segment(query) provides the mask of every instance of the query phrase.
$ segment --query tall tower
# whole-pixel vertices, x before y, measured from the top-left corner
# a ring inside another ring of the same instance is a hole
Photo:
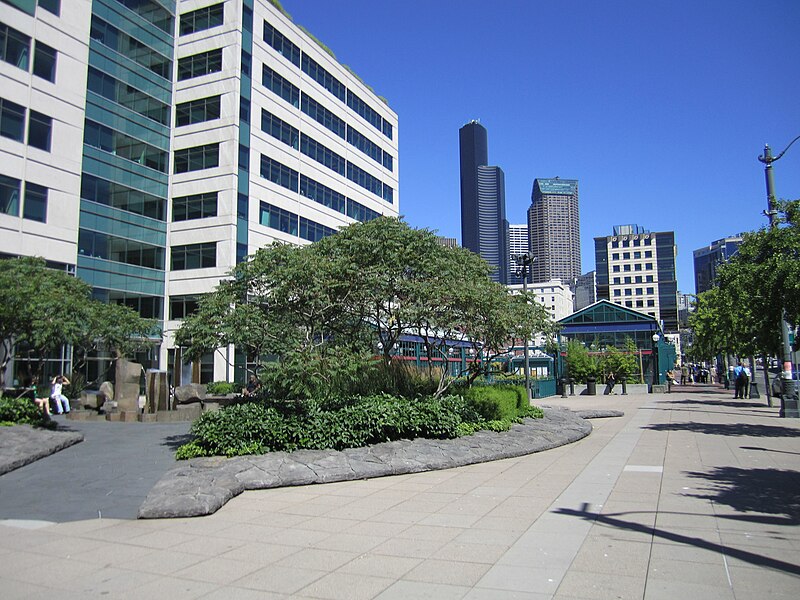
[[[500,167],[488,165],[487,131],[478,121],[470,121],[459,130],[461,189],[461,216],[462,246],[478,254],[496,269],[491,278],[503,284],[507,283],[508,265],[508,223],[505,217],[505,203],[504,174]]]
[[[528,220],[531,254],[535,261],[532,266],[533,283],[540,283],[555,279],[559,279],[571,285],[574,279],[581,275],[580,227],[578,197],[578,180],[556,178],[550,179],[535,179],[532,192],[532,203],[528,211]]]
[[[530,253],[529,242],[530,238],[527,224],[509,224],[509,253],[508,264],[509,268],[508,279],[508,285],[521,284],[523,280],[518,273],[519,266],[514,259],[515,256]]]

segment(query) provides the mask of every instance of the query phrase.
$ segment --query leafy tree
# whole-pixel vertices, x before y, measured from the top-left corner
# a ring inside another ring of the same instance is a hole
[[[585,382],[588,377],[595,377],[598,370],[598,366],[596,358],[589,354],[588,350],[584,344],[577,340],[570,340],[567,345],[567,354],[566,358],[569,377],[574,380],[581,382]]]
[[[605,373],[614,373],[619,380],[622,376],[627,378],[638,372],[637,349],[635,343],[632,339],[626,338],[624,351],[612,346],[607,348],[600,359],[599,370]]]
[[[101,345],[114,350],[118,356],[131,351],[153,335],[154,322],[142,319],[133,310],[122,306],[106,305],[91,298],[90,287],[83,281],[63,271],[48,268],[42,258],[24,257],[0,260],[0,336],[3,346],[3,358],[0,367],[0,378],[4,376],[10,358],[23,349],[36,366],[34,375],[41,376],[44,359],[66,344],[72,344],[85,352]],[[6,383],[0,379],[0,385]]]

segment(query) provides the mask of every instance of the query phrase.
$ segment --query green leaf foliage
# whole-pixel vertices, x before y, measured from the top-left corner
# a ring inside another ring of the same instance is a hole
[[[588,350],[580,341],[572,340],[568,342],[566,359],[569,377],[573,380],[579,382],[586,382],[587,377],[595,377],[598,373],[598,361],[594,356],[590,355]]]
[[[55,428],[55,425],[30,398],[23,397],[15,398],[5,396],[0,398],[0,425],[26,424],[39,427]]]

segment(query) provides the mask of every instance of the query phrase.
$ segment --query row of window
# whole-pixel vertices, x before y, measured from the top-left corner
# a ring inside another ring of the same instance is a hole
[[[171,248],[171,270],[184,270],[204,268],[211,268],[216,266],[216,242],[208,242],[204,243],[194,244],[179,246],[175,246]]]
[[[212,120],[219,118],[221,114],[221,95],[198,99],[182,103],[176,105],[176,127],[184,126]]]
[[[369,123],[388,138],[393,139],[393,129],[392,124],[384,119],[364,101],[349,89],[327,70],[300,50],[296,45],[265,20],[263,31],[264,41],[290,62],[301,70]]]
[[[24,198],[22,214],[22,218],[45,223],[47,214],[48,189],[46,187],[25,181],[24,186]],[[22,186],[22,181],[8,176],[0,175],[0,213],[16,217],[19,215]]]
[[[216,217],[218,213],[218,192],[207,192],[199,194],[173,198],[172,211],[172,221],[175,222],[212,217]]]
[[[129,212],[159,220],[164,222],[166,213],[165,209],[166,200],[132,188],[87,174],[83,172],[81,180],[81,198],[87,200]]]
[[[635,283],[641,283],[645,282],[649,283],[654,282],[654,275],[648,275],[644,277],[644,282],[643,280],[643,276],[635,276],[632,281],[632,276],[627,276],[623,278],[617,277],[612,278],[615,285],[619,285],[622,283],[628,284]]]
[[[163,6],[158,0],[115,0],[150,22],[163,31],[171,35],[173,31],[173,16],[168,9]]]
[[[220,3],[192,11],[181,15],[179,29],[181,35],[186,35],[209,29],[223,24],[224,20],[224,4]]]
[[[629,264],[621,265],[612,265],[612,272],[620,272],[621,270],[625,272],[629,272],[632,270],[636,271],[649,270],[653,269],[653,263],[646,263],[642,266],[641,262],[633,265]]]
[[[121,238],[104,233],[80,229],[78,240],[78,253],[82,256],[104,259],[120,263],[149,268],[163,270],[165,261],[165,248],[129,239]]]
[[[29,69],[29,60],[31,44],[31,37],[0,22],[0,59],[25,71]],[[55,83],[57,54],[56,50],[36,40],[34,44],[33,75]]]
[[[222,69],[222,49],[216,49],[182,58],[178,59],[178,65],[177,80],[181,81],[221,71]]]
[[[90,33],[91,39],[95,40],[114,51],[138,63],[164,79],[170,80],[172,75],[172,60],[100,18],[93,14]]]
[[[655,307],[655,303],[654,300],[646,300],[648,301],[640,300],[633,301],[631,300],[624,301],[624,306],[630,308],[634,308]],[[623,305],[623,301],[619,300],[614,300],[614,304]],[[647,312],[651,316],[655,316],[655,312]]]
[[[318,241],[325,237],[335,234],[336,230],[320,224],[281,208],[269,204],[265,202],[261,202],[260,209],[260,224],[300,238],[313,242]]]
[[[635,295],[640,296],[645,294],[651,295],[655,294],[655,290],[652,286],[647,288],[625,288],[624,290],[618,289],[614,289],[614,296],[623,296],[621,295],[630,296]]]
[[[21,143],[25,138],[25,125],[26,111],[25,107],[2,98],[0,98],[0,135]],[[49,152],[51,147],[52,118],[31,109],[28,112],[27,145]]]
[[[306,92],[301,93],[299,89],[265,64],[262,68],[262,83],[268,89],[296,108],[299,106],[304,113],[352,145],[367,156],[391,171],[393,167],[393,158],[391,154],[383,150],[376,144],[309,96]]]
[[[212,168],[219,166],[219,143],[205,145],[177,150],[174,152],[174,174],[182,173]]]
[[[170,106],[119,80],[110,75],[90,66],[88,70],[88,89],[143,116],[164,125],[169,127],[170,117]]]
[[[642,251],[626,252],[620,253],[612,253],[612,260],[620,260],[620,255],[622,258],[622,260],[636,259],[647,258],[652,258],[653,255],[652,250],[647,250],[642,253]]]
[[[166,173],[167,169],[168,156],[166,152],[108,127],[87,119],[85,123],[84,136],[84,143],[88,145],[111,153],[141,165]]]
[[[636,247],[644,245],[652,245],[652,238],[646,238],[623,239],[620,246],[620,240],[613,240],[611,244],[612,248],[625,247]]]

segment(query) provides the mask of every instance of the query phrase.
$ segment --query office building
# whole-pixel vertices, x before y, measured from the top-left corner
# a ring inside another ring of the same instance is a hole
[[[509,255],[508,261],[509,269],[507,282],[510,285],[522,284],[522,278],[520,272],[522,265],[517,262],[515,257],[529,253],[529,237],[527,224],[510,224],[508,229]],[[528,282],[532,281],[528,272]]]
[[[528,221],[531,255],[535,260],[532,266],[533,282],[539,282],[560,279],[571,284],[581,273],[580,227],[577,180],[561,179],[557,177],[552,179],[534,179],[531,205],[528,211]]]
[[[664,331],[671,332],[678,331],[678,296],[675,265],[677,253],[673,232],[651,232],[637,225],[614,226],[613,235],[594,238],[595,248],[597,300],[609,300],[613,303],[645,313],[660,322]]]
[[[557,279],[546,282],[535,283],[526,285],[528,292],[534,294],[537,302],[545,308],[554,322],[571,315],[574,311],[574,295],[568,284]],[[544,346],[547,341],[542,333],[538,333],[532,341],[534,346]],[[508,285],[511,294],[518,294],[523,291],[523,284]]]
[[[575,282],[574,290],[575,304],[574,309],[576,312],[591,305],[597,301],[596,288],[596,275],[595,271],[591,271],[578,277]]]
[[[714,287],[717,275],[717,268],[726,262],[737,253],[743,240],[742,235],[723,238],[713,242],[707,247],[694,250],[693,255],[695,283],[695,293],[699,294]]]
[[[508,267],[508,223],[505,216],[505,197],[504,174],[500,167],[488,165],[488,154],[487,131],[478,121],[470,121],[459,130],[462,246],[478,254],[494,267],[493,280],[503,283],[507,283]]]
[[[0,139],[0,251],[4,256],[38,255],[88,281],[96,298],[127,305],[163,324],[164,340],[148,357],[137,357],[149,366],[165,368],[182,362],[172,338],[181,321],[236,263],[273,241],[300,244],[316,241],[355,221],[366,221],[383,214],[399,214],[397,115],[375,93],[268,0],[200,2],[189,0],[70,0],[69,5],[55,0],[0,2],[0,18],[6,41],[1,58],[3,135]],[[209,355],[183,371],[194,380],[233,379],[246,360],[231,348]]]

